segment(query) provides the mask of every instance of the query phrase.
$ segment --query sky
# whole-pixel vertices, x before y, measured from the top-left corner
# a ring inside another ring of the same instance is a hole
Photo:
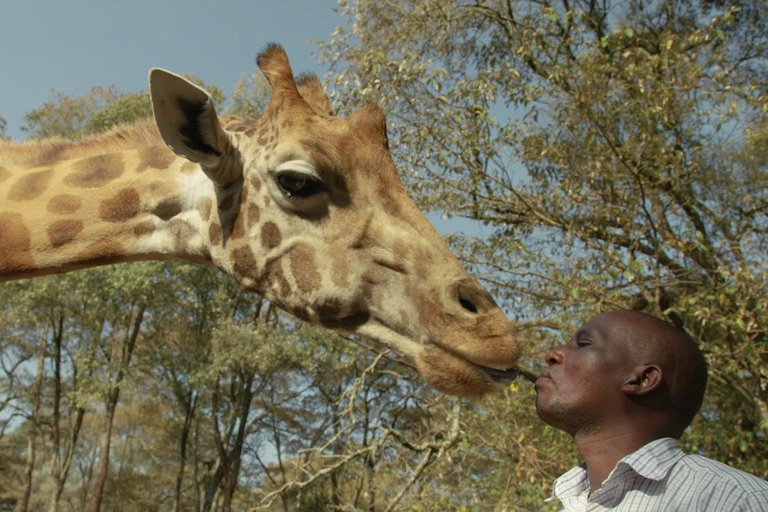
[[[332,31],[344,21],[335,11],[336,0],[220,0],[207,2],[199,0],[56,0],[0,0],[0,115],[7,121],[6,134],[19,141],[27,136],[21,129],[24,113],[39,107],[50,98],[53,90],[75,96],[83,95],[93,86],[115,85],[120,92],[134,92],[146,88],[148,69],[159,66],[175,72],[196,75],[207,83],[216,84],[228,95],[241,75],[255,71],[255,56],[267,43],[276,42],[285,47],[295,73],[308,71],[323,76],[328,70],[317,62],[318,47],[313,41],[330,39]]]
[[[21,141],[28,135],[21,130],[24,114],[41,106],[56,91],[73,96],[83,96],[91,87],[115,85],[120,92],[135,92],[147,88],[147,73],[153,67],[161,67],[179,74],[190,74],[219,87],[228,95],[240,77],[255,72],[255,57],[268,43],[275,42],[285,47],[295,74],[312,71],[322,78],[329,70],[318,63],[318,41],[328,41],[335,28],[346,21],[335,11],[337,0],[221,0],[207,2],[200,0],[0,0],[0,114],[7,122],[5,135]],[[483,226],[461,219],[447,219],[437,211],[426,215],[442,234],[471,231],[475,234],[484,231]]]

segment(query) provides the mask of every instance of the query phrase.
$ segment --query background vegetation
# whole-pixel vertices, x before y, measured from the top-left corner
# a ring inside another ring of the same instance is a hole
[[[536,370],[546,349],[563,341],[588,316],[610,308],[635,308],[661,316],[690,331],[702,344],[712,371],[705,406],[683,439],[686,447],[768,479],[768,316],[766,248],[768,229],[768,104],[766,62],[767,7],[765,1],[574,1],[342,0],[338,6],[347,21],[321,47],[338,110],[343,113],[370,100],[388,109],[391,146],[412,194],[423,208],[461,220],[462,232],[449,239],[458,255],[490,287],[518,326],[526,352],[524,364]],[[570,439],[537,420],[531,386],[523,381],[479,404],[449,399],[426,388],[410,366],[373,346],[293,322],[213,270],[176,263],[158,262],[113,267],[0,285],[0,501],[0,508],[24,510],[547,510],[551,480],[577,461]],[[54,135],[78,138],[149,114],[147,95],[97,87],[80,99],[58,93],[27,116],[25,130],[32,138]],[[256,75],[244,78],[228,98],[210,86],[223,110],[257,116],[264,104],[264,82]]]

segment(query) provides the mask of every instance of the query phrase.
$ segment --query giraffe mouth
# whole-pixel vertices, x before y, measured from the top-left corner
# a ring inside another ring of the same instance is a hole
[[[515,380],[521,373],[519,368],[514,367],[504,370],[500,370],[484,366],[476,365],[477,366],[496,382],[505,383],[511,382]]]
[[[527,372],[521,370],[515,366],[504,369],[485,366],[472,361],[465,356],[437,343],[429,342],[425,344],[416,342],[388,327],[384,324],[371,318],[372,321],[359,326],[357,333],[387,345],[403,355],[412,359],[417,359],[417,355],[429,347],[462,365],[467,369],[472,368],[479,374],[485,375],[493,382],[499,384],[507,384],[515,380],[521,374],[528,378]]]

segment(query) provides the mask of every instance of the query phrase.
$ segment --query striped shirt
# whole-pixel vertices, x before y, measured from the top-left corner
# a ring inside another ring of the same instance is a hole
[[[702,456],[684,454],[676,440],[671,438],[663,438],[652,442],[621,459],[599,489],[589,495],[589,485],[585,464],[574,468],[555,480],[553,498],[562,502],[564,512],[593,512],[609,510],[629,512],[665,512],[680,511],[691,512],[734,511],[768,512],[768,482],[747,473]]]

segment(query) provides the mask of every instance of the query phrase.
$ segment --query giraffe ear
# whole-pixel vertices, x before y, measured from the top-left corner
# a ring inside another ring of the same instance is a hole
[[[207,92],[180,76],[160,68],[153,68],[149,74],[150,93],[155,120],[163,140],[176,154],[200,165],[204,172],[219,186],[226,186],[238,178],[239,174],[233,172],[232,165],[224,165],[230,150],[229,137],[223,129],[215,110],[214,102]]]

